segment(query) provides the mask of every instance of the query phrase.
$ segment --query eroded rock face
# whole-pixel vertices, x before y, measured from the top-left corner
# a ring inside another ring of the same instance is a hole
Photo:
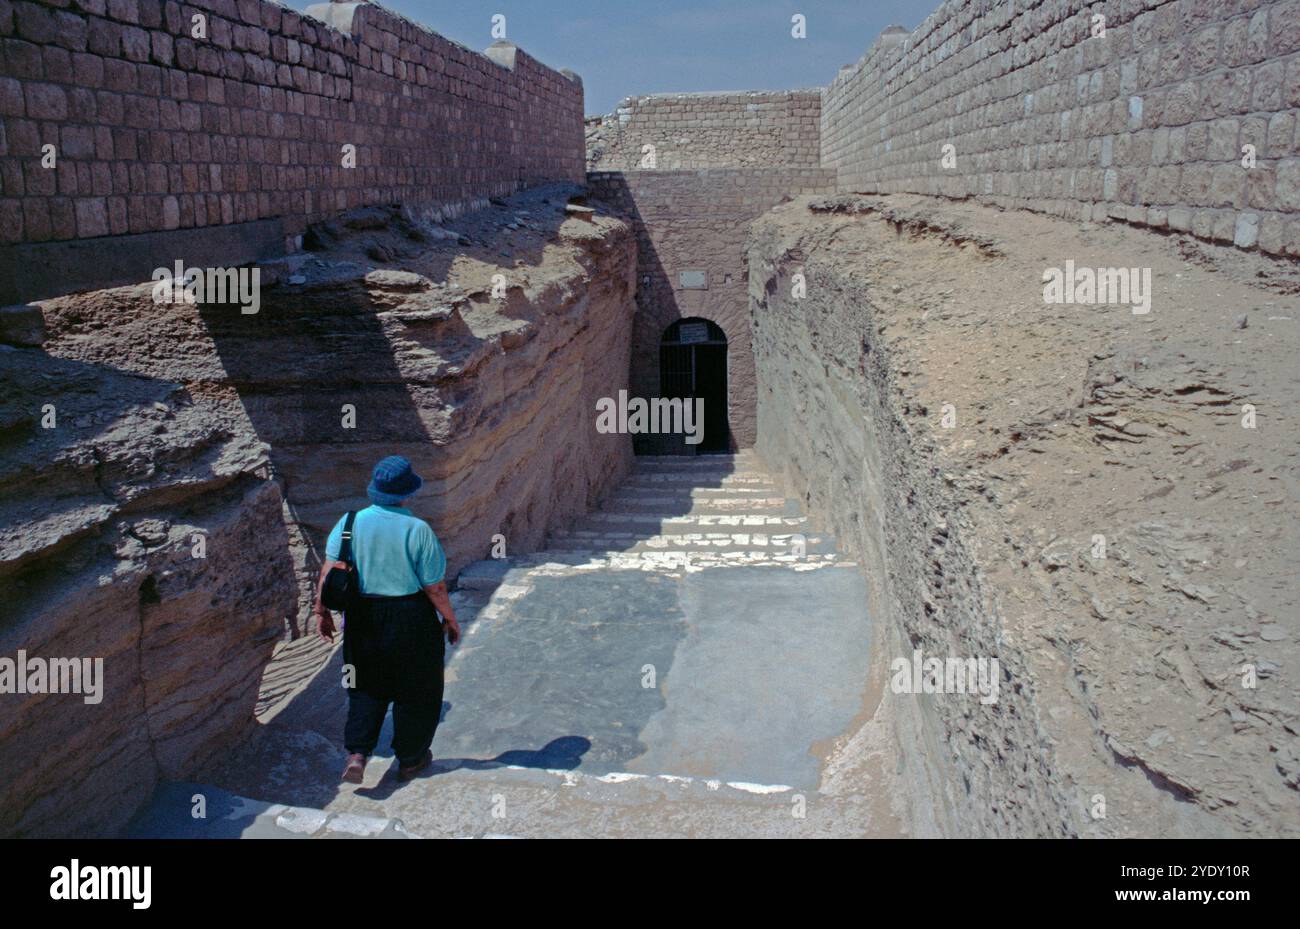
[[[101,694],[90,704],[82,693],[6,693],[0,696],[0,833],[11,835],[101,835],[113,832],[150,793],[158,777],[177,777],[221,751],[250,717],[260,675],[296,599],[279,487],[271,480],[266,447],[176,381],[133,376],[118,367],[54,357],[40,349],[0,346],[4,443],[0,467],[0,577],[11,592],[0,628],[0,657],[17,660],[20,651],[35,659],[102,659]]]
[[[883,641],[879,659],[997,657],[1002,677],[998,701],[987,706],[971,695],[898,693],[886,688],[902,748],[900,782],[913,784],[913,832],[978,835],[1189,836],[1300,834],[1297,776],[1300,652],[1295,643],[1292,558],[1300,546],[1296,523],[1279,515],[1297,496],[1295,355],[1300,346],[1295,265],[1127,230],[898,196],[805,198],[774,210],[754,226],[748,253],[758,381],[758,451],[784,484],[864,562]],[[1112,266],[1117,258],[1152,275],[1150,313],[1136,315],[1130,306],[1044,303],[1044,268]],[[806,295],[791,296],[795,271],[805,275]]]
[[[346,509],[363,507],[370,467],[385,454],[406,454],[427,483],[409,507],[432,523],[448,552],[449,571],[490,554],[495,540],[509,553],[526,552],[617,485],[632,463],[629,437],[595,433],[595,400],[627,387],[635,260],[631,230],[611,217],[571,218],[565,209],[571,188],[539,188],[440,229],[382,209],[317,231],[318,250],[263,267],[259,312],[245,315],[237,305],[158,304],[150,284],[46,301],[39,306],[44,341],[30,319],[0,354],[6,388],[0,400],[0,576],[21,592],[0,626],[0,655],[102,656],[106,681],[103,703],[89,707],[79,696],[0,696],[0,834],[107,834],[121,826],[161,777],[182,778],[208,761],[250,724],[263,668],[277,639],[302,632],[325,534]],[[202,256],[177,256],[188,266],[203,266]],[[53,426],[42,426],[47,404],[53,407]]]

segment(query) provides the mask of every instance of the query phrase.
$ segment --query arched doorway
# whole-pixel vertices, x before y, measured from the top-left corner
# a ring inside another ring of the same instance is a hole
[[[699,443],[692,445],[683,441],[675,442],[672,450],[679,454],[725,453],[731,450],[727,388],[727,338],[722,329],[713,322],[699,318],[688,318],[673,322],[663,333],[660,348],[660,396],[670,399],[679,398],[684,401],[702,399],[704,416],[703,437]]]

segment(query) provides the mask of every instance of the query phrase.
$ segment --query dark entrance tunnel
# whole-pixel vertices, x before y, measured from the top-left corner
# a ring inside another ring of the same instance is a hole
[[[689,455],[694,454],[725,453],[731,450],[731,437],[728,417],[727,362],[728,339],[722,329],[711,321],[693,317],[674,322],[664,331],[660,346],[660,397],[692,402],[698,399],[703,401],[703,436],[697,444],[686,443],[684,436],[667,436],[663,453]]]

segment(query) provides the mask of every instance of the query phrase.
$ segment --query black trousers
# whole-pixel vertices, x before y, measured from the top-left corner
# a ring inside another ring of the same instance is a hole
[[[402,765],[419,762],[431,745],[441,713],[445,646],[442,628],[432,604],[423,591],[403,597],[362,597],[345,614],[343,650],[344,663],[352,669],[354,686],[350,688],[345,743],[348,752],[369,756],[374,751],[390,704],[393,708],[394,733],[391,747]]]

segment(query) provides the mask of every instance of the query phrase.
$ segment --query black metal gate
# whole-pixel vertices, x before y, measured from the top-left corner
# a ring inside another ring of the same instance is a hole
[[[727,411],[727,342],[724,332],[714,323],[701,319],[685,319],[674,323],[665,331],[660,348],[660,396],[669,399],[678,398],[691,403],[698,397],[704,401],[703,438],[697,445],[687,444],[682,436],[670,436],[661,446],[662,452],[688,455],[730,451],[730,438]]]

